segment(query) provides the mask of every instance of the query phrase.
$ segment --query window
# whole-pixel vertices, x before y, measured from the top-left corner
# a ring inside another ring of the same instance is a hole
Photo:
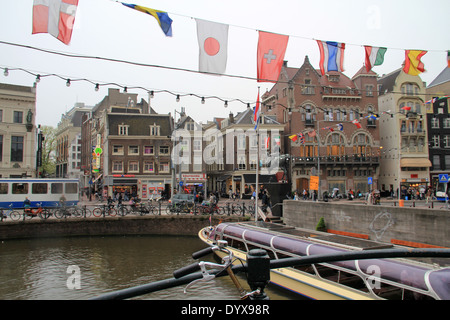
[[[202,171],[202,157],[201,155],[199,156],[194,156],[193,172],[194,171]]]
[[[8,184],[6,183],[0,183],[0,194],[7,194],[8,192]]]
[[[439,135],[433,135],[432,138],[432,143],[433,141],[432,147],[439,148],[440,146],[440,141],[439,137],[440,139]]]
[[[19,111],[14,111],[13,114],[13,122],[16,123],[23,123],[23,112]]]
[[[160,146],[159,154],[162,155],[169,155],[169,146]]]
[[[129,146],[128,151],[128,155],[139,155],[139,146],[131,145],[133,146]]]
[[[51,186],[51,194],[62,194],[63,192],[63,183],[52,183]]]
[[[68,194],[74,194],[78,193],[78,184],[76,183],[66,183],[65,188],[65,193]]]
[[[33,183],[32,186],[32,194],[47,194],[48,187],[47,183]]]
[[[246,146],[246,138],[245,134],[239,134],[238,137],[238,149],[241,150],[245,150]]]
[[[154,147],[152,146],[144,146],[144,155],[153,155],[154,153]]]
[[[161,162],[159,165],[159,172],[162,173],[168,173],[169,171],[169,163],[167,162]]]
[[[372,85],[366,85],[366,96],[372,97],[373,96],[373,92],[374,86]]]
[[[118,134],[121,135],[128,135],[128,130],[129,126],[127,125],[123,125],[123,124],[118,126]]]
[[[139,172],[139,162],[137,161],[129,161],[128,166],[128,172]]]
[[[113,154],[116,155],[123,155],[124,153],[124,149],[122,145],[113,145]]]
[[[0,109],[0,122],[4,121],[3,120],[3,111],[4,110]]]
[[[20,136],[12,136],[11,139],[11,161],[20,162],[24,161],[23,160],[23,142],[24,138]]]
[[[238,169],[241,170],[245,170],[246,168],[246,156],[244,155],[238,155]]]
[[[450,118],[444,118],[443,121],[443,127],[448,129],[449,127],[450,129]]]
[[[202,151],[202,141],[197,139],[196,138],[193,142],[193,148],[194,152],[197,151]]]
[[[144,172],[154,173],[154,162],[150,161],[144,161],[144,169],[143,167]]]
[[[113,166],[112,171],[115,172],[123,172],[123,165],[122,161],[113,161]]]
[[[431,128],[435,129],[439,128],[439,119],[435,117],[432,117],[431,120]]]
[[[150,126],[150,135],[153,136],[159,136],[160,134],[160,126],[159,126],[155,124]]]
[[[12,186],[12,194],[28,194],[28,183],[13,183]]]
[[[443,137],[444,143],[444,148],[450,148],[450,135],[444,135],[444,139]]]

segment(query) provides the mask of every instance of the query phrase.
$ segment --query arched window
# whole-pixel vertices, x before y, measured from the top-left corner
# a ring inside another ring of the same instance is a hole
[[[370,156],[372,152],[372,150],[370,138],[367,134],[363,133],[358,133],[353,139],[352,146],[353,144],[353,152],[354,156],[359,157]]]
[[[327,156],[341,156],[345,155],[345,142],[344,137],[342,134],[338,133],[332,133],[332,134],[328,136],[326,144],[327,146]]]

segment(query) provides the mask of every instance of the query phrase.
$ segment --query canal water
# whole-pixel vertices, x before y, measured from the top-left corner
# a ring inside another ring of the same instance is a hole
[[[171,278],[174,270],[193,263],[192,253],[206,247],[197,237],[177,236],[129,236],[123,237],[113,236],[97,237],[74,237],[16,240],[5,240],[0,243],[0,300],[83,300],[93,298],[109,292]],[[194,286],[186,294],[183,292],[185,285],[137,297],[135,299],[182,300],[239,300],[237,290],[228,277],[221,277],[213,281]],[[280,291],[276,288],[268,288],[266,292],[272,300],[282,300],[294,298],[291,294]],[[244,278],[240,278],[241,283],[245,288],[249,288]]]

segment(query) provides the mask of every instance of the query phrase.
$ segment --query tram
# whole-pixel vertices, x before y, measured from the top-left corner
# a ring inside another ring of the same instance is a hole
[[[270,270],[271,283],[310,299],[365,300],[392,300],[429,299],[446,300],[450,299],[450,268],[445,266],[439,267],[424,261],[414,261],[402,259],[370,259],[317,264],[300,267],[291,267]],[[230,223],[224,222],[215,227],[209,227],[202,229],[199,233],[200,239],[210,246],[220,240],[226,240],[238,263],[245,261],[246,253],[253,248],[257,248],[266,250],[271,259],[319,255],[358,250],[369,250],[381,244],[370,241],[357,239],[353,241],[349,238],[335,235],[321,234],[315,232],[264,222],[246,222]],[[220,251],[215,253],[221,255]]]
[[[437,182],[436,184],[435,193],[436,199],[439,201],[447,201],[448,199],[449,183],[447,182]]]
[[[12,203],[14,208],[22,208],[25,198],[28,198],[31,202],[32,207],[42,206],[43,207],[53,207],[57,206],[63,194],[66,199],[65,203],[68,205],[76,205],[79,201],[79,183],[78,179],[22,179],[7,178],[3,179],[0,179],[0,208],[9,208]]]

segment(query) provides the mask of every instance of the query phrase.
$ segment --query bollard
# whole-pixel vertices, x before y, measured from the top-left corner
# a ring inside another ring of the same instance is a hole
[[[270,258],[265,250],[261,249],[253,249],[248,252],[247,257],[247,274],[247,281],[252,291],[258,290],[261,291],[257,294],[250,296],[252,300],[268,300],[267,296],[264,292],[265,287],[268,283],[270,279]]]

